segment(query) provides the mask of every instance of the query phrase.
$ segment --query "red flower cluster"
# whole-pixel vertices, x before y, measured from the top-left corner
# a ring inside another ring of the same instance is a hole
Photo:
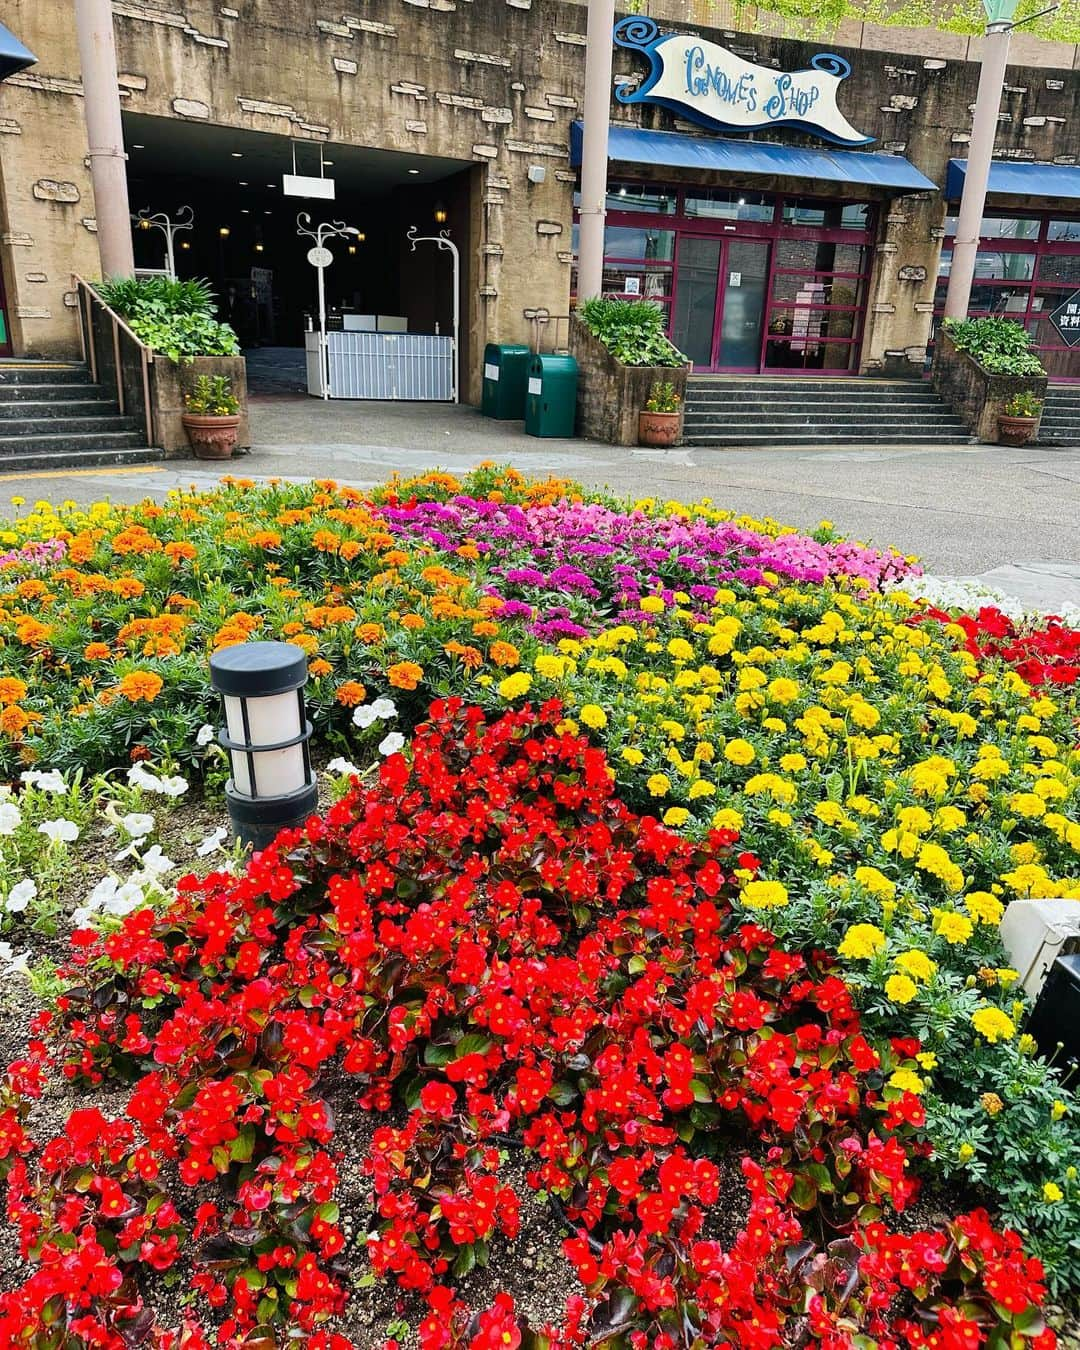
[[[929,619],[958,625],[965,633],[964,648],[980,661],[991,657],[1012,666],[1028,685],[1035,687],[1047,684],[1073,685],[1080,679],[1080,630],[1069,628],[1053,617],[1038,627],[1023,630],[993,606],[981,608],[976,615],[951,616],[948,612],[930,607],[917,617],[917,621]]]
[[[914,1196],[919,1100],[882,1084],[920,1048],[913,1040],[870,1046],[846,988],[822,953],[783,952],[767,929],[738,923],[730,904],[734,836],[718,833],[700,848],[617,801],[603,753],[556,731],[558,705],[511,713],[492,723],[457,701],[434,705],[410,759],[389,757],[375,787],[362,787],[254,859],[242,877],[188,878],[167,913],[137,912],[106,940],[81,934],[51,1044],[65,1072],[77,1082],[126,1079],[132,1086],[122,1120],[81,1112],[34,1156],[23,1132],[24,1098],[40,1082],[40,1063],[12,1071],[0,1114],[9,1178],[8,1212],[36,1269],[14,1294],[0,1295],[0,1345],[45,1346],[59,1320],[73,1333],[64,1346],[202,1348],[208,1332],[159,1326],[150,1310],[154,1274],[184,1255],[220,1346],[269,1345],[268,1326],[315,1350],[348,1350],[328,1328],[344,1306],[355,1261],[335,1196],[347,1157],[326,1093],[344,1080],[365,1110],[391,1114],[374,1132],[363,1163],[375,1189],[375,1231],[366,1239],[373,1269],[427,1302],[417,1335],[422,1349],[619,1344],[638,1350],[729,1344],[763,1350],[798,1334],[824,1347],[978,1346],[990,1338],[1044,1350],[1055,1343],[1038,1316],[1041,1270],[976,1213],[937,1233],[895,1234],[884,1217]],[[559,1326],[528,1328],[507,1292],[473,1315],[458,1283],[487,1258],[490,1240],[517,1236],[520,1198],[499,1172],[510,1148],[524,1149],[530,1181],[575,1233],[564,1249],[582,1284]],[[710,1210],[747,1208],[747,1218],[728,1248],[710,1236]],[[743,1183],[734,1188],[716,1161],[725,1151],[742,1157]]]

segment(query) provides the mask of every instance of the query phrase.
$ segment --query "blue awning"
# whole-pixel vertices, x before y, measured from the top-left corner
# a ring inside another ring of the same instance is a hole
[[[992,160],[988,188],[989,193],[1051,198],[1080,199],[1080,166],[1005,160]],[[967,168],[967,160],[951,159],[948,166],[945,195],[949,201],[959,200],[962,194]]]
[[[763,176],[793,178],[916,191],[937,191],[937,186],[904,157],[891,154],[834,149],[793,147],[766,142],[700,137],[615,124],[610,129],[608,160],[624,163]],[[571,164],[580,166],[584,124],[577,121],[572,125]]]
[[[35,63],[37,59],[7,28],[0,24],[0,81]]]

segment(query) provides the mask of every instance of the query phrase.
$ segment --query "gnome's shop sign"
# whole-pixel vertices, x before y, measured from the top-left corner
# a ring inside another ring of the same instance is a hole
[[[624,84],[616,89],[616,99],[625,104],[655,102],[716,129],[751,131],[777,126],[792,126],[838,144],[859,145],[874,140],[854,128],[836,107],[840,84],[851,72],[850,63],[835,54],[821,53],[812,59],[811,68],[784,73],[749,62],[725,48],[691,34],[660,35],[658,26],[652,19],[628,18],[615,25],[615,42],[622,47],[641,52],[651,63],[651,70],[639,88]]]

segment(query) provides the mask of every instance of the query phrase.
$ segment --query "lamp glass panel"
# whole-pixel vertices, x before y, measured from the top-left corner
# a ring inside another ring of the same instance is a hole
[[[294,690],[283,694],[249,699],[228,696],[224,699],[227,730],[232,741],[257,748],[293,739],[301,734],[300,702]],[[256,788],[258,797],[284,795],[298,790],[306,784],[303,748],[300,744],[279,750],[255,755]],[[249,773],[248,757],[238,750],[231,753],[236,791],[248,796],[255,796]],[[250,735],[245,735],[243,709],[246,701]]]

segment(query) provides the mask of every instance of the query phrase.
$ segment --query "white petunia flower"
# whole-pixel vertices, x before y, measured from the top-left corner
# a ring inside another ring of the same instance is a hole
[[[10,964],[14,957],[14,952],[11,944],[5,941],[0,941],[0,963],[6,964]]]
[[[22,816],[17,806],[9,801],[1,801],[0,806],[0,835],[6,836],[11,835],[22,822]]]
[[[49,771],[29,770],[21,773],[20,777],[22,782],[27,785],[48,793],[61,793],[67,791],[67,785],[60,771]]]
[[[160,845],[154,844],[141,858],[142,869],[152,877],[162,876],[175,869],[176,865],[174,861],[163,853]]]
[[[171,798],[176,798],[185,794],[189,788],[188,780],[182,776],[177,775],[170,777],[165,777],[160,780],[160,791],[165,795]]]
[[[155,817],[148,813],[130,813],[120,818],[119,823],[129,837],[135,840],[140,839],[150,834],[155,826]]]
[[[360,771],[357,766],[347,759],[343,757],[337,757],[327,764],[325,772],[332,775],[338,775],[355,776],[359,775]]]
[[[120,884],[119,880],[115,875],[110,873],[97,884],[88,898],[86,910],[91,911],[102,908],[116,893]]]
[[[130,913],[144,904],[146,900],[142,889],[136,882],[128,882],[118,888],[115,892],[102,906],[102,911],[115,917],[122,917]]]
[[[74,929],[84,929],[90,926],[94,911],[88,907],[83,906],[76,909],[72,914],[72,924]]]
[[[388,720],[397,716],[397,710],[396,706],[392,700],[386,697],[379,697],[371,706],[371,711],[377,719],[384,720]]]
[[[199,747],[205,747],[213,742],[216,734],[214,728],[211,724],[204,724],[199,730],[196,737],[196,742]]]
[[[80,831],[77,823],[62,817],[54,820],[42,822],[38,827],[38,831],[46,836],[51,844],[75,842],[79,837]]]
[[[160,792],[160,781],[157,776],[147,769],[141,762],[137,762],[128,770],[127,777],[128,785],[152,792]]]
[[[220,849],[228,837],[228,828],[223,826],[205,836],[197,847],[196,852],[199,857],[206,857]]]
[[[381,741],[378,747],[379,753],[385,756],[389,756],[398,753],[403,747],[405,743],[405,738],[401,733],[395,732],[391,732]]]
[[[25,879],[14,885],[8,894],[5,904],[8,913],[22,913],[26,909],[29,902],[37,896],[38,892],[35,882],[30,879]]]
[[[353,719],[354,725],[361,729],[367,729],[377,720],[377,716],[373,709],[374,705],[361,705],[354,710]]]

